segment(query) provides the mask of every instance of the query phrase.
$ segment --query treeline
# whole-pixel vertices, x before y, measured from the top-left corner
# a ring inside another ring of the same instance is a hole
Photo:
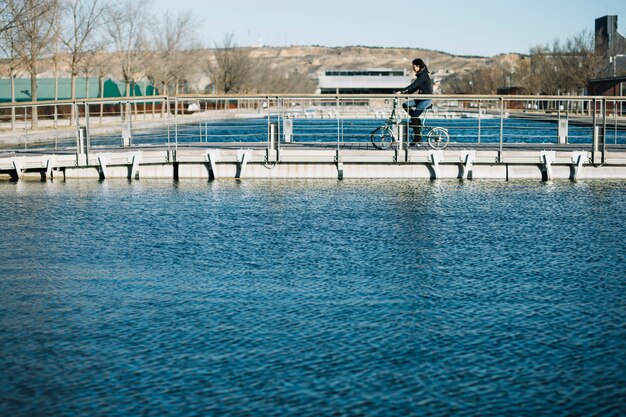
[[[71,98],[76,98],[76,77],[98,76],[102,81],[107,75],[123,80],[127,96],[134,84],[147,79],[155,86],[159,93],[172,96],[182,92],[181,86],[185,86],[185,92],[214,93],[310,93],[316,90],[316,82],[305,65],[288,67],[269,58],[256,58],[251,48],[240,48],[230,33],[208,50],[201,43],[196,29],[200,26],[191,11],[169,12],[156,16],[150,13],[150,1],[122,0],[0,0],[0,49],[6,74],[11,80],[11,98],[15,98],[13,79],[17,76],[30,76],[32,101],[37,100],[37,77],[43,70],[55,77],[71,77]],[[499,60],[472,71],[454,74],[442,80],[442,92],[450,94],[495,94],[500,87],[518,87],[517,91],[527,94],[582,94],[590,79],[598,77],[606,64],[606,57],[598,55],[594,36],[583,32],[563,42],[555,41],[552,45],[531,47],[529,55],[513,60]]]
[[[564,41],[555,40],[552,45],[536,46],[531,47],[528,55],[515,61],[499,62],[464,73],[455,74],[447,78],[442,84],[443,93],[452,94],[495,94],[498,88],[507,87],[515,87],[518,93],[533,95],[539,94],[554,95],[585,95],[589,80],[601,77],[607,68],[608,57],[604,55],[602,45],[596,43],[595,35],[585,31]]]
[[[11,99],[15,100],[14,78],[19,75],[31,76],[31,101],[37,101],[37,78],[42,70],[52,71],[55,78],[66,76],[71,77],[71,99],[76,98],[76,77],[98,75],[101,79],[112,74],[124,81],[126,95],[130,95],[133,84],[148,79],[161,94],[174,95],[179,94],[181,85],[187,85],[190,78],[200,72],[209,81],[203,86],[196,85],[195,92],[240,93],[267,91],[278,92],[310,92],[316,88],[310,78],[296,68],[277,70],[271,63],[261,66],[255,64],[247,49],[237,47],[232,36],[228,35],[211,50],[204,50],[197,33],[198,22],[190,11],[170,12],[157,16],[150,13],[150,1],[76,0],[0,0],[0,51],[6,72],[11,81]],[[37,121],[35,112],[33,122]]]

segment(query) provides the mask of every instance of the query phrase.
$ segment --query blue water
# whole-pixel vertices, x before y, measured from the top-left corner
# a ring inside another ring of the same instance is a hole
[[[325,416],[624,416],[626,410],[626,182],[530,182],[369,180],[331,181],[78,181],[0,183],[0,373],[0,416]]]
[[[215,142],[267,142],[268,129],[267,118],[244,119],[209,121],[174,126],[141,130],[136,128],[133,132],[133,141],[134,145]],[[503,120],[502,128],[499,119],[486,119],[479,121],[475,119],[427,119],[427,125],[448,128],[451,143],[499,143],[501,130],[503,143],[558,143],[558,127],[556,122],[551,122],[508,118]],[[296,142],[335,142],[339,141],[369,143],[371,134],[374,129],[385,122],[380,119],[351,119],[343,120],[321,119],[294,119],[292,140]],[[592,144],[592,127],[570,124],[568,128],[568,144]],[[101,136],[91,135],[92,146],[116,146],[121,144],[120,134]],[[606,144],[626,144],[626,131],[607,126]],[[69,140],[57,144],[61,146],[75,146],[75,140]]]

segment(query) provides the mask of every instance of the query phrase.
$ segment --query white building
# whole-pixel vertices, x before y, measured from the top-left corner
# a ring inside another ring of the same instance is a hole
[[[343,70],[339,69],[329,70],[325,70],[323,74],[319,76],[318,87],[318,93],[325,94],[391,94],[406,87],[411,83],[412,79],[405,70],[397,70],[386,68],[360,69]]]

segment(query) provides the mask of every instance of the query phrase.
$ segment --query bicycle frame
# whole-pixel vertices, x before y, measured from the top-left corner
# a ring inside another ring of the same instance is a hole
[[[386,119],[385,123],[374,130],[371,134],[370,140],[376,149],[387,149],[392,143],[396,141],[396,136],[394,133],[394,127],[398,124],[397,109],[399,101],[399,97],[395,96],[393,101],[393,105],[391,115]],[[420,135],[425,136],[430,147],[434,149],[444,149],[447,145],[449,141],[449,134],[446,128],[438,127],[432,127],[425,124],[425,116],[424,123],[419,127],[420,131]]]
[[[387,120],[386,119],[385,125],[390,128],[392,128],[398,121],[397,113],[397,109],[399,101],[398,97],[394,97],[392,110],[391,114]]]

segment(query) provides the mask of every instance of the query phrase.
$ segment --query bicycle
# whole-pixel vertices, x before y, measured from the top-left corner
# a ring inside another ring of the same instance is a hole
[[[386,120],[384,125],[377,127],[371,134],[371,141],[375,148],[383,150],[388,148],[396,140],[393,127],[397,124],[398,120],[396,113],[399,101],[399,97],[394,97],[393,108],[390,117]],[[421,127],[421,133],[422,137],[426,137],[429,145],[432,149],[445,149],[449,142],[449,134],[447,129],[440,127],[435,127],[426,125],[424,116],[424,123]],[[426,111],[431,108],[430,106]]]

